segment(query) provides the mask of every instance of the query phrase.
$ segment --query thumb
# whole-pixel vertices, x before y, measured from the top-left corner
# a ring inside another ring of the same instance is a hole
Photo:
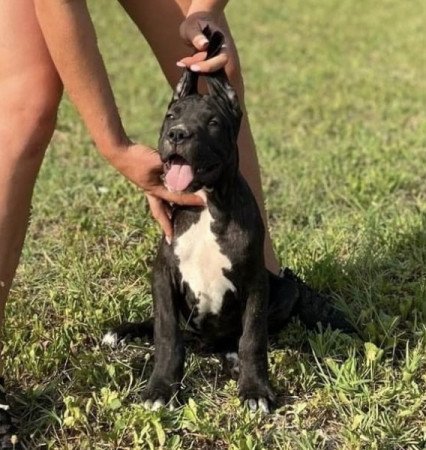
[[[183,22],[180,27],[180,32],[181,36],[187,43],[191,44],[199,51],[205,50],[207,47],[209,42],[205,35],[202,32],[202,27],[199,21],[196,17],[190,17]]]

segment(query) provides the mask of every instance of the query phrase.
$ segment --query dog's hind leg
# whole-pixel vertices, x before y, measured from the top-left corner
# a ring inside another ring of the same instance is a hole
[[[285,280],[281,277],[273,274],[268,271],[269,291],[268,318],[268,333],[271,334],[277,333],[283,329],[285,325],[294,314],[295,306],[299,297],[299,291],[295,282],[291,280]]]
[[[268,272],[270,290],[268,310],[268,330],[270,334],[276,333],[283,329],[290,318],[294,316],[298,316],[301,322],[308,328],[313,329],[320,323],[325,327],[329,326],[333,329],[340,329],[341,331],[350,333],[355,331],[353,326],[348,322],[343,313],[333,306],[329,297],[320,294],[310,287],[299,277],[293,273],[289,268],[282,270],[279,276],[274,275]]]
[[[102,343],[103,345],[107,345],[114,348],[119,344],[134,340],[138,338],[142,339],[146,339],[152,342],[154,333],[154,320],[155,319],[151,318],[147,320],[142,322],[125,322],[110,330],[103,336]]]

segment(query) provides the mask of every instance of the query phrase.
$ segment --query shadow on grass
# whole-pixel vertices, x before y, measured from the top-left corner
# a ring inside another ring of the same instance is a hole
[[[24,391],[17,389],[13,389],[14,393],[14,401],[12,405],[14,413],[18,418],[20,440],[28,449],[35,448],[46,448],[46,440],[50,430],[61,424],[61,419],[59,415],[63,405],[63,399],[61,393],[58,389],[58,381],[55,380],[42,387],[31,388]]]
[[[397,347],[401,344],[405,347],[406,339],[419,340],[419,328],[426,323],[426,214],[422,214],[420,225],[414,227],[409,231],[396,235],[387,235],[386,230],[379,230],[371,235],[364,248],[362,254],[343,265],[334,254],[315,262],[306,272],[308,280],[313,286],[319,286],[322,292],[330,295],[359,331],[360,337],[384,348]]]

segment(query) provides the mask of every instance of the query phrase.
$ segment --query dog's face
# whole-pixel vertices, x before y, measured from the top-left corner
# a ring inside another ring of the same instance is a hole
[[[164,164],[165,184],[172,191],[195,191],[204,187],[213,188],[224,176],[235,173],[238,166],[238,160],[237,139],[241,117],[241,113],[236,94],[224,75],[206,76],[209,94],[203,95],[197,94],[197,75],[186,70],[178,84],[164,120],[159,141],[159,153]]]

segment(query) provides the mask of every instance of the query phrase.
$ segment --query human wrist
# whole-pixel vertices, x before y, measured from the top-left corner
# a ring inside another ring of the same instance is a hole
[[[112,129],[110,128],[105,132],[100,133],[99,137],[94,137],[95,144],[100,153],[108,160],[111,162],[124,151],[128,149],[129,146],[133,144],[131,140],[127,135],[121,123],[115,125]]]

